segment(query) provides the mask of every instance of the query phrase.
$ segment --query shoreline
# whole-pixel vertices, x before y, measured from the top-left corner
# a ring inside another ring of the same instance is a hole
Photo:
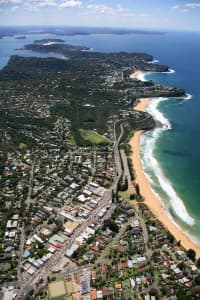
[[[135,71],[129,75],[129,78],[132,79],[137,79],[138,75],[140,75],[144,73],[144,72],[140,70],[137,70]]]
[[[143,170],[140,153],[140,144],[141,136],[144,131],[141,130],[134,133],[133,137],[129,141],[129,145],[131,146],[132,152],[130,157],[132,160],[135,173],[136,177],[136,181],[140,187],[141,195],[145,198],[144,202],[149,208],[155,216],[170,232],[174,236],[177,241],[181,240],[181,244],[186,250],[191,249],[195,250],[197,259],[200,255],[200,246],[196,243],[182,230],[168,214],[165,209],[160,200],[156,195],[153,190]],[[133,108],[136,110],[145,111],[148,104],[151,98],[140,98],[138,104]],[[142,73],[141,71],[139,72],[132,74],[132,79],[138,76],[138,75]]]

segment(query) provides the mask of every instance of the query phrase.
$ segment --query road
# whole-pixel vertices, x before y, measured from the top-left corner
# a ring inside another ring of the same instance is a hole
[[[18,279],[18,283],[20,286],[23,282],[24,284],[24,279],[23,274],[21,270],[23,254],[25,238],[25,236],[24,221],[20,229],[21,231],[19,248],[19,252],[18,257],[19,255],[18,262],[17,271]],[[35,157],[32,162],[32,164],[29,176],[28,192],[27,197],[25,202],[26,204],[26,211],[29,211],[31,199],[32,187],[33,185],[34,171],[36,159]]]
[[[130,188],[128,189],[133,188],[132,182],[129,169],[128,164],[127,157],[125,153],[124,149],[121,149],[120,152],[123,165],[124,170],[123,181],[123,183],[126,177],[128,181],[128,188]]]
[[[25,202],[26,202],[26,210],[29,211],[29,209],[31,201],[31,196],[33,184],[34,172],[35,165],[36,159],[36,157],[35,157],[32,162],[32,164],[30,172],[29,182],[28,187],[29,187],[28,192],[27,198]]]
[[[25,238],[24,223],[21,228],[20,242],[19,249],[19,256],[18,260],[17,273],[20,284],[21,283],[24,281],[23,275],[21,270],[22,262],[24,247]]]
[[[26,296],[27,292],[27,288],[31,285],[34,289],[35,288],[40,278],[42,278],[44,282],[47,282],[48,277],[51,273],[51,269],[56,266],[65,254],[68,249],[70,249],[71,245],[74,243],[75,239],[83,233],[88,226],[94,222],[94,220],[97,220],[98,213],[104,208],[107,206],[110,201],[112,193],[111,189],[106,194],[104,198],[101,202],[97,209],[93,211],[87,221],[81,224],[71,237],[66,240],[62,246],[51,258],[47,263],[24,284],[21,289],[16,299],[22,299]],[[110,213],[115,209],[114,203],[108,213],[108,217],[110,217]],[[105,221],[102,217],[101,222]]]
[[[132,221],[130,218],[128,221],[121,226],[119,231],[114,237],[112,240],[103,251],[96,261],[95,262],[96,267],[99,264],[105,264],[110,262],[110,259],[105,257],[109,255],[109,253],[110,249],[119,241],[122,236],[123,239],[123,234],[124,234],[127,228],[127,226],[131,224],[132,222]]]
[[[124,128],[122,122],[120,125],[120,134],[117,140],[116,139],[116,133],[115,136],[114,153],[115,161],[117,172],[116,178],[115,179],[115,183],[113,185],[113,189],[116,193],[117,189],[118,183],[123,173],[121,159],[119,149],[120,142],[122,137],[124,133]]]

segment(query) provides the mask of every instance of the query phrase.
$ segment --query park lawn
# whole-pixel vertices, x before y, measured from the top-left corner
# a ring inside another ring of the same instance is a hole
[[[70,138],[70,142],[74,145],[76,145],[76,141],[73,135],[71,133]]]
[[[104,145],[108,144],[107,145],[111,143],[111,140],[96,132],[92,130],[79,129],[79,131],[81,135],[82,138],[87,141],[94,145],[100,145],[100,144]]]
[[[73,285],[72,281],[66,281],[65,283],[67,291],[67,295],[71,295],[74,291]]]
[[[123,280],[122,285],[123,289],[128,290],[130,290],[130,279],[128,279],[124,281]]]
[[[28,146],[26,144],[22,143],[19,144],[19,149],[22,150],[26,148]]]
[[[65,296],[66,292],[64,284],[64,281],[63,280],[59,280],[54,282],[49,283],[48,287],[51,300],[52,299],[56,300],[60,300],[64,299],[61,297]]]
[[[130,189],[126,191],[120,191],[119,194],[124,200],[130,200],[130,196],[133,192],[133,189]]]
[[[65,296],[57,296],[59,297],[49,298],[52,300],[65,300]]]

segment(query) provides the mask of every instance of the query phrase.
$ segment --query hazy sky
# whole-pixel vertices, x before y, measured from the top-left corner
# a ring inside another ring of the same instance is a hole
[[[200,30],[200,0],[193,1],[181,0],[120,0],[63,0],[0,0],[0,25],[56,25],[89,26],[111,26],[135,28],[164,29],[194,29]]]

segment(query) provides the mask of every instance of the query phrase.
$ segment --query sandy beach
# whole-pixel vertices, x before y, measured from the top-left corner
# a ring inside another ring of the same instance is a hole
[[[164,225],[174,236],[178,241],[181,240],[181,244],[187,249],[191,248],[196,251],[196,256],[200,258],[200,245],[198,245],[193,241],[172,221],[170,217],[165,210],[161,203],[161,202],[154,192],[153,192],[148,180],[143,171],[142,166],[140,155],[140,138],[143,131],[139,131],[134,134],[134,136],[130,139],[129,143],[131,146],[133,152],[132,157],[133,164],[136,175],[136,181],[139,185],[142,196],[145,198],[145,202],[150,209],[153,213]],[[148,103],[151,99],[147,98],[140,98],[138,104],[133,108],[144,112]],[[132,76],[137,76],[136,74]]]
[[[139,75],[143,73],[145,73],[139,70],[137,70],[135,71],[131,74],[130,74],[129,78],[132,79],[134,79]]]

